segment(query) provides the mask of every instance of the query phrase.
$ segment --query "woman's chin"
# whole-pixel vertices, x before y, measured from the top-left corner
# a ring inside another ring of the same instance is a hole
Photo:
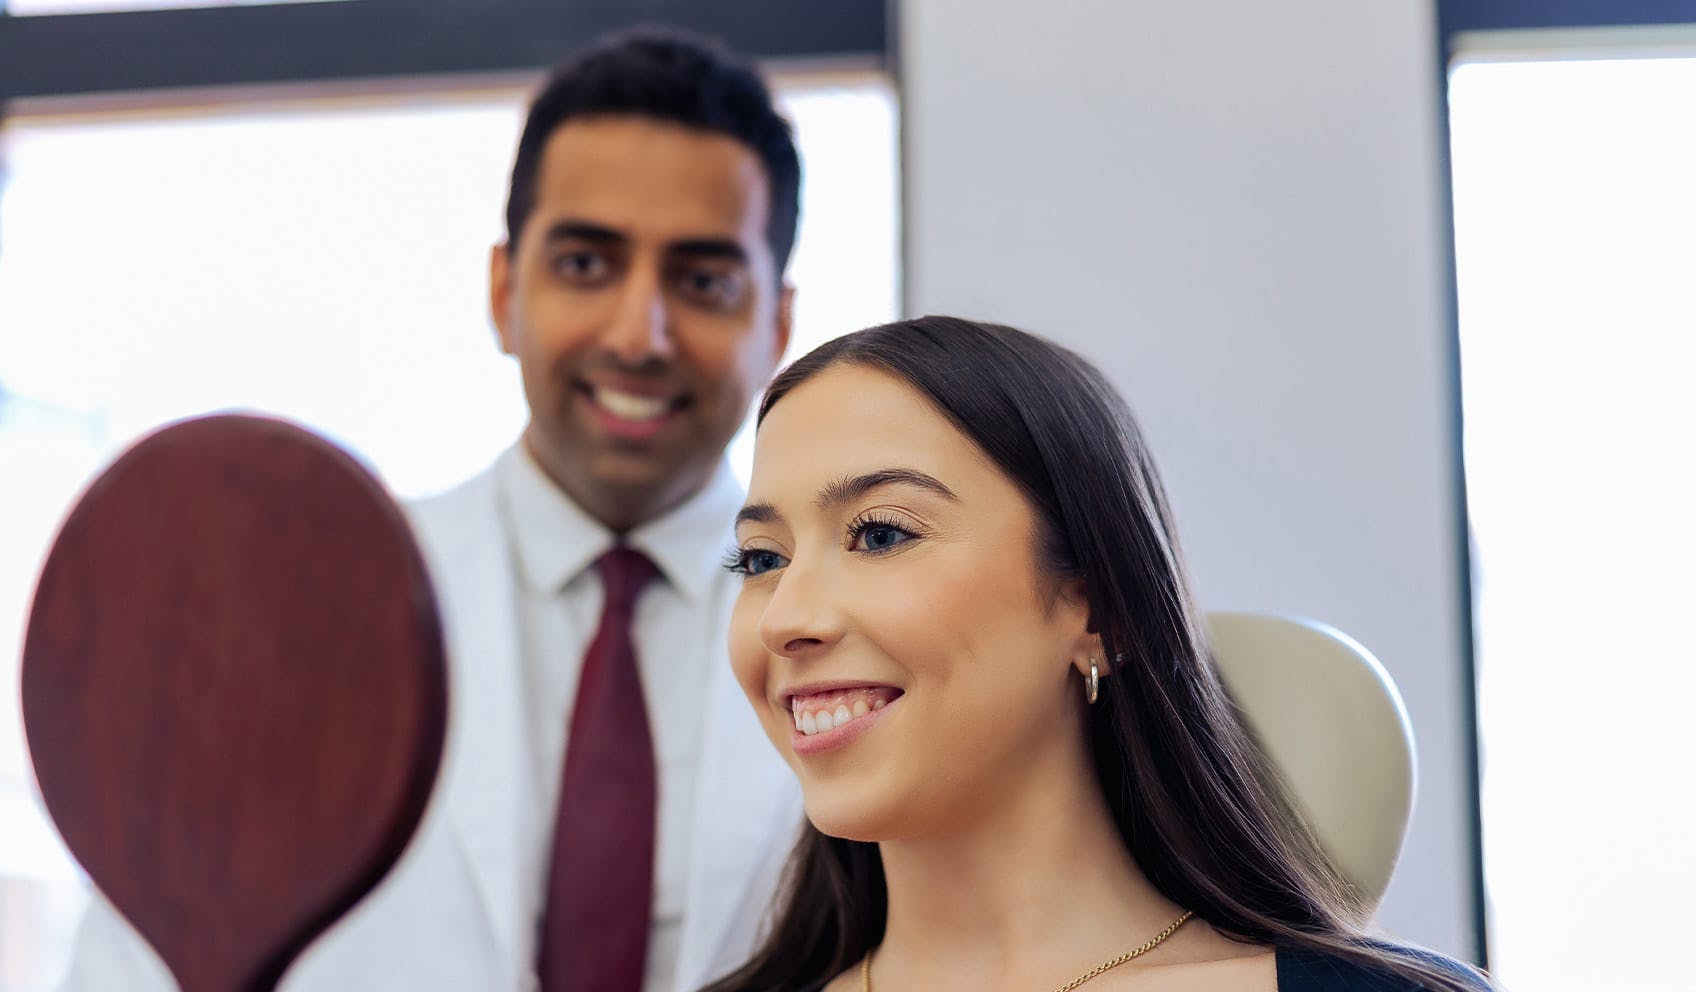
[[[808,796],[805,803],[808,819],[817,830],[830,837],[846,840],[873,843],[895,836],[892,830],[892,822],[886,811],[868,811],[863,804],[817,801]]]

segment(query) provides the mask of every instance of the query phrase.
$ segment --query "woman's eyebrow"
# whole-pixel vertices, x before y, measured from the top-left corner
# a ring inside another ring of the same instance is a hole
[[[827,512],[885,486],[903,484],[915,486],[957,503],[960,498],[941,481],[925,473],[913,469],[891,468],[839,479],[823,487],[814,500],[814,505],[822,512]],[[773,504],[766,502],[752,502],[741,508],[735,518],[736,526],[746,522],[767,524],[783,522],[783,515]]]
[[[767,523],[775,523],[782,520],[782,515],[772,504],[765,502],[754,502],[746,505],[739,510],[735,518],[735,525],[739,526],[744,522]]]
[[[822,488],[813,503],[822,511],[827,511],[860,498],[872,491],[888,485],[907,484],[928,491],[953,502],[958,502],[958,496],[943,483],[930,475],[916,470],[901,468],[889,468],[837,480]]]

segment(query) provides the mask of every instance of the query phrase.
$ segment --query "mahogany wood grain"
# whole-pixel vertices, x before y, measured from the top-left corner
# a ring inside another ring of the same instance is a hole
[[[45,803],[69,847],[101,890],[157,950],[186,992],[248,992],[273,988],[295,955],[371,889],[403,851],[427,804],[443,747],[448,690],[440,625],[424,567],[402,516],[381,486],[349,456],[322,439],[276,420],[220,415],[174,425],[141,441],[95,481],[68,517],[40,576],[25,641],[21,694],[27,738]]]

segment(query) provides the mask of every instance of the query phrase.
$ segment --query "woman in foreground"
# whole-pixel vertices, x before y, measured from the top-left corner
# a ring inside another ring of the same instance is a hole
[[[712,992],[1028,990],[1324,992],[1491,987],[1463,965],[1364,935],[1362,907],[1296,823],[1237,718],[1206,652],[1162,487],[1126,406],[1094,368],[1067,351],[1013,329],[933,317],[866,330],[823,345],[779,375],[762,404],[749,503],[739,514],[732,567],[746,577],[731,625],[731,661],[770,737],[801,779],[809,820],[767,943],[748,964],[711,987]]]

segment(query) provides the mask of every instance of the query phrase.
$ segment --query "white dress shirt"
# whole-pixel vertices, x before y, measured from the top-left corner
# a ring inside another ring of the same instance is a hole
[[[624,543],[648,555],[662,574],[641,593],[636,605],[633,634],[656,758],[658,789],[654,902],[644,992],[663,992],[671,987],[679,947],[694,794],[703,734],[703,700],[712,666],[727,665],[723,556],[732,539],[732,519],[744,496],[739,485],[723,463],[705,489],[671,512],[624,535]],[[598,626],[604,595],[595,561],[618,540],[552,483],[520,443],[504,454],[496,469],[502,518],[517,570],[518,610],[536,799],[545,825],[534,860],[531,918],[540,926],[569,722],[584,654]]]

